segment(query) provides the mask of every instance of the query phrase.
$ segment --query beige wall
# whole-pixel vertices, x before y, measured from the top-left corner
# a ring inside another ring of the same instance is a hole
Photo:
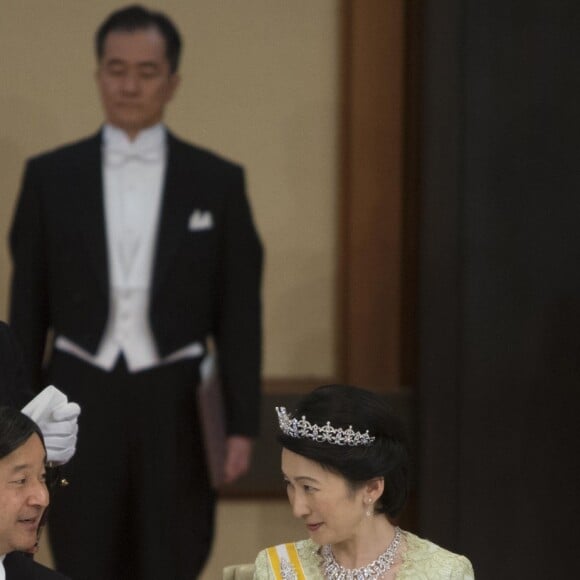
[[[250,195],[259,228],[267,250],[265,285],[265,374],[270,377],[329,376],[335,371],[333,335],[335,328],[336,205],[337,189],[339,0],[165,0],[162,8],[176,20],[184,37],[185,49],[181,71],[183,83],[169,111],[168,124],[181,136],[213,149],[246,165]],[[93,81],[92,37],[95,27],[113,9],[126,3],[109,0],[3,0],[0,22],[0,173],[3,185],[0,205],[0,316],[5,318],[10,264],[5,242],[24,160],[32,154],[90,133],[97,128],[102,119]]]

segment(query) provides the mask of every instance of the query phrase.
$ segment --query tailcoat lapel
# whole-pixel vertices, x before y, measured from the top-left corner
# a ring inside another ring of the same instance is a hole
[[[191,165],[192,161],[190,157],[184,154],[183,147],[175,137],[168,131],[168,155],[160,219],[158,227],[156,250],[153,273],[152,288],[152,296],[156,293],[166,273],[170,263],[187,233],[187,213],[191,203],[191,196],[183,194],[182,188],[186,187],[190,192],[196,190],[195,183],[192,183]]]

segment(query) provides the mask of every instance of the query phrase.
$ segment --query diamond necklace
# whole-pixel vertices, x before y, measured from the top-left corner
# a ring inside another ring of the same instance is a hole
[[[401,540],[401,530],[396,526],[394,538],[385,551],[375,560],[366,566],[354,569],[347,569],[340,565],[336,560],[332,551],[331,545],[324,545],[321,550],[323,574],[326,580],[375,580],[379,578],[391,568],[394,562],[395,556]]]

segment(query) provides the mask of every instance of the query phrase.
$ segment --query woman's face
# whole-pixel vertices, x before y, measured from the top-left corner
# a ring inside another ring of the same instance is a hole
[[[366,506],[364,502],[366,494],[366,487],[353,491],[342,476],[326,470],[319,464],[284,448],[281,461],[283,475],[287,485],[287,492],[294,516],[303,520],[312,540],[318,544],[336,544],[353,538],[360,529],[366,518]]]

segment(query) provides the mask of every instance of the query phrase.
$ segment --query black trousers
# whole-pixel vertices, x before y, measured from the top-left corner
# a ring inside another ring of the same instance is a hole
[[[213,536],[215,497],[208,480],[196,405],[195,388],[199,381],[198,360],[187,360],[137,373],[129,373],[122,358],[112,372],[104,372],[70,355],[55,351],[47,378],[81,406],[77,452],[64,471],[70,485],[54,495],[49,516],[50,537],[57,569],[77,580],[191,580],[199,575],[208,557]]]

